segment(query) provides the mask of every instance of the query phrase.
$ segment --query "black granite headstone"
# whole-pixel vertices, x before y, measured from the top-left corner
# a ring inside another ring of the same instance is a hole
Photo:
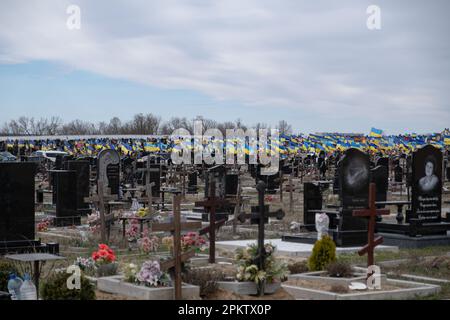
[[[323,205],[322,192],[320,186],[313,183],[308,182],[304,184],[304,205],[303,203],[304,211],[304,222],[305,226],[308,231],[315,231],[315,213],[308,212],[311,210],[321,210]]]
[[[238,189],[238,175],[236,174],[227,174],[225,177],[225,190],[226,196],[232,196],[237,195]]]
[[[398,163],[394,168],[394,181],[398,183],[404,182],[403,181],[403,169]]]
[[[334,238],[338,246],[342,246],[361,245],[367,243],[367,219],[353,216],[353,210],[368,208],[368,199],[370,179],[370,161],[368,155],[357,149],[351,148],[346,151],[343,158],[341,159],[339,176],[340,184],[340,196],[342,208],[342,215],[339,219],[337,231],[334,234]]]
[[[343,208],[351,210],[365,208],[368,206],[368,197],[370,178],[370,167],[368,155],[357,149],[347,149],[341,162],[341,166],[339,181],[340,179],[340,188],[342,204]]]
[[[376,184],[376,200],[377,202],[386,201],[387,199],[388,185],[388,176],[389,176],[387,167],[383,165],[379,165],[371,170],[371,181]]]
[[[155,184],[152,188],[152,196],[157,198],[160,197],[161,181],[161,165],[159,164],[154,164],[150,165],[150,183],[154,183]]]
[[[198,178],[198,173],[197,171],[193,171],[188,173],[188,193],[191,193],[196,194],[198,189],[197,190]]]
[[[85,198],[89,197],[90,193],[90,165],[89,161],[78,161],[80,160],[74,161],[72,160],[67,162],[67,166],[68,170],[76,172],[76,186],[77,208],[78,212],[82,215],[90,213],[91,211],[89,207],[89,204],[84,201]]]
[[[54,172],[54,177],[56,185],[56,219],[55,221],[57,226],[61,226],[80,225],[80,215],[77,209],[77,180],[76,182],[77,175],[76,171],[61,170]]]
[[[376,166],[385,166],[388,170],[389,172],[389,158],[387,157],[379,157],[376,162]]]
[[[0,241],[33,241],[35,238],[35,175],[37,168],[35,163],[0,163]]]
[[[418,219],[426,223],[431,222],[441,222],[441,217],[442,182],[442,163],[443,159],[442,152],[438,149],[430,145],[427,145],[414,152],[412,162],[412,208],[411,217]]]

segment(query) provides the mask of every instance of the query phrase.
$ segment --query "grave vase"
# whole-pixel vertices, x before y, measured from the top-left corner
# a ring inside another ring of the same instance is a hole
[[[97,276],[98,277],[102,277],[113,276],[117,274],[118,264],[116,263],[110,263],[108,264],[99,265],[96,270]]]

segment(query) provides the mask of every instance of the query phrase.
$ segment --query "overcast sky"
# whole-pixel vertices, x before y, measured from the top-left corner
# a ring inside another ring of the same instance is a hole
[[[166,119],[175,116],[193,117],[200,115],[220,121],[240,119],[249,124],[260,122],[272,124],[283,118],[299,132],[336,131],[368,133],[373,125],[390,133],[413,132],[436,132],[450,126],[450,18],[450,1],[372,0],[309,1],[291,0],[159,0],[109,1],[0,0],[0,122],[24,115],[37,117],[58,116],[65,120],[81,119],[94,121],[107,120],[115,116],[127,121],[136,113],[154,113]],[[366,8],[373,3],[381,8],[381,30],[368,30]],[[65,11],[71,3],[81,8],[81,30],[69,30],[65,24],[69,16]]]

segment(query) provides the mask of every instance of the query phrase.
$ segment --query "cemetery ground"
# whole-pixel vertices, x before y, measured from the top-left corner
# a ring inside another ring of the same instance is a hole
[[[324,154],[316,160],[291,158],[280,161],[280,172],[264,176],[261,166],[212,166],[191,167],[175,165],[162,156],[122,160],[117,150],[103,150],[92,160],[62,157],[43,174],[36,176],[34,163],[14,163],[0,165],[3,183],[0,194],[4,205],[0,212],[4,261],[0,264],[6,273],[31,274],[38,292],[44,300],[63,299],[211,300],[274,299],[448,299],[450,231],[448,182],[442,180],[442,151],[429,145],[415,151],[408,159],[391,159],[380,157],[371,162],[369,154],[352,148],[329,163],[330,172],[323,171]],[[2,291],[5,291],[5,272],[2,272]],[[371,269],[374,265],[378,270],[375,279]],[[14,290],[8,289],[11,296],[16,298]],[[13,275],[9,284],[17,283]],[[377,288],[372,288],[374,278]],[[387,244],[382,246],[384,236]]]
[[[450,299],[450,246],[436,246],[417,249],[400,249],[396,251],[375,251],[375,261],[382,267],[382,272],[392,279],[419,281],[423,283],[437,284],[442,287],[440,292],[419,299]],[[196,299],[213,300],[270,299],[279,300],[295,298],[282,288],[274,294],[261,297],[237,294],[217,287],[214,282],[236,277],[235,251],[218,248],[216,252],[217,262],[209,265],[206,260],[208,250],[197,253],[193,260],[183,265],[192,276],[190,280],[201,285],[202,296]],[[101,242],[100,232],[89,232],[87,217],[83,217],[79,226],[55,227],[51,226],[46,230],[37,230],[37,237],[44,242],[58,242],[60,246],[60,253],[66,260],[44,265],[41,276],[43,283],[54,270],[65,268],[80,257],[89,258]],[[271,210],[284,209],[286,216],[280,221],[273,219],[265,227],[266,239],[280,239],[282,235],[293,232],[291,222],[303,223],[303,184],[297,177],[293,181],[294,186],[292,211],[287,187],[283,192],[283,198],[280,202],[280,194],[266,195],[265,199]],[[142,253],[135,249],[131,250],[129,241],[122,237],[122,226],[117,220],[112,226],[110,232],[109,246],[114,249],[120,270],[129,263],[140,265],[153,257],[170,256],[169,248],[162,246],[154,252]],[[247,223],[238,224],[236,234],[232,230],[232,223],[228,222],[216,232],[217,241],[257,239],[258,226]],[[306,256],[283,256],[276,257],[287,263],[291,273],[304,273],[308,271]],[[248,176],[244,176],[242,180],[244,197],[249,197],[248,207],[258,205],[258,199],[253,180]],[[338,253],[338,261],[349,262],[352,266],[361,267],[366,266],[366,257],[361,257],[356,253]],[[104,292],[96,289],[96,298],[100,300],[133,300],[138,298]],[[201,188],[196,196],[187,194],[181,205],[183,209],[192,209],[194,202],[203,200]],[[390,193],[389,198],[395,200],[404,200],[407,194],[399,195]],[[336,200],[328,189],[323,195],[331,203]],[[388,219],[395,220],[396,207],[390,207],[391,213]],[[86,273],[94,285],[97,279],[95,273]],[[450,195],[444,192],[443,200],[450,201]],[[37,222],[44,216],[38,211],[36,217]],[[313,286],[312,289],[323,289],[323,286]],[[170,207],[172,199],[168,199],[166,204]],[[120,215],[121,211],[117,210],[113,214]],[[195,262],[196,258],[203,258],[200,262]],[[306,176],[305,181],[315,178]],[[52,200],[45,199],[44,203]],[[308,286],[307,282],[302,284]]]

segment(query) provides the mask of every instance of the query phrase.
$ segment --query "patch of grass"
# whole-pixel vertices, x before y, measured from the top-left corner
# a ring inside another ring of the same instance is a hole
[[[397,252],[391,251],[375,251],[375,262],[389,261],[393,260],[408,259],[412,259],[415,257],[443,256],[450,252],[450,246],[435,246],[431,247],[415,249],[401,249]],[[348,262],[352,264],[363,265],[367,262],[367,256],[360,256],[356,253],[345,253],[339,254],[339,260]]]

